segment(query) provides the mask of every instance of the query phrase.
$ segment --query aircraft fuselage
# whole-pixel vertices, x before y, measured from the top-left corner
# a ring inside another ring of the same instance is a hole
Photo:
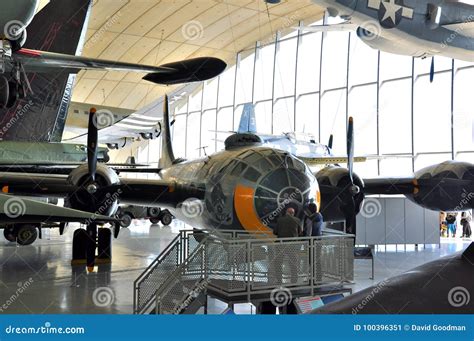
[[[160,175],[165,180],[175,181],[179,184],[200,187],[204,190],[204,200],[189,199],[177,207],[170,207],[174,215],[179,219],[193,226],[198,227],[225,229],[245,229],[250,231],[271,232],[276,223],[277,218],[283,214],[287,207],[291,206],[296,209],[297,216],[302,217],[304,206],[311,202],[316,202],[319,208],[319,188],[315,178],[307,166],[301,161],[289,153],[283,151],[261,146],[254,146],[225,150],[205,158],[177,164],[163,170]]]

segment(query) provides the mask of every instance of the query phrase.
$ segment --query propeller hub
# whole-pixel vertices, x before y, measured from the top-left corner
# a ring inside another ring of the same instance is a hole
[[[352,195],[356,195],[360,193],[361,191],[360,187],[354,184],[350,187],[350,191]]]
[[[98,190],[98,188],[97,184],[93,183],[87,186],[87,192],[91,194],[95,194]]]

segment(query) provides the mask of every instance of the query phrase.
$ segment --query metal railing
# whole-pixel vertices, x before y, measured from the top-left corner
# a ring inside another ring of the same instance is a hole
[[[134,312],[139,314],[148,312],[155,301],[157,313],[181,313],[191,301],[200,287],[220,294],[230,299],[244,296],[249,303],[253,295],[270,293],[276,288],[283,287],[289,290],[298,290],[305,289],[311,293],[324,285],[339,284],[353,280],[354,235],[326,235],[319,237],[289,238],[282,239],[270,238],[266,234],[255,235],[240,231],[203,231],[183,231],[163,253],[158,262],[154,262],[135,282]],[[171,263],[170,259],[176,259],[171,272],[171,267],[164,270],[162,265]]]

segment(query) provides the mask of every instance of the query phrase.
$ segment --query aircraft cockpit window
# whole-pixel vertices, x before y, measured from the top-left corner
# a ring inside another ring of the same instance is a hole
[[[266,159],[268,158],[262,158],[256,162],[253,166],[260,169],[261,170],[265,171],[270,169],[272,167],[271,163]]]
[[[303,162],[302,162],[299,160],[295,159],[293,160],[295,168],[300,171],[303,172],[305,172],[306,168]]]
[[[251,165],[255,164],[258,160],[262,158],[262,156],[260,154],[253,151],[252,152],[252,153],[246,156],[243,160],[244,161],[248,164],[252,164]]]
[[[271,162],[276,166],[281,166],[283,160],[276,154],[273,154],[269,156],[268,159]]]
[[[268,188],[275,188],[275,186],[280,186],[278,187],[283,188],[289,186],[289,180],[287,171],[284,169],[278,169],[265,178],[261,183],[261,186]]]
[[[230,174],[236,176],[240,176],[244,171],[247,167],[248,166],[244,163],[239,161],[237,161],[237,163],[233,169]]]
[[[260,178],[261,174],[261,173],[254,168],[253,167],[249,167],[245,173],[244,176],[244,178],[250,181],[255,182]]]

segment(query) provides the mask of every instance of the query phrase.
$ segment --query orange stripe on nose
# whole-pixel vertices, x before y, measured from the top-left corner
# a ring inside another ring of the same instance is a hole
[[[272,229],[262,223],[258,216],[254,206],[254,189],[250,187],[246,187],[241,185],[237,185],[234,194],[234,205],[237,216],[240,222],[245,229],[250,232],[264,232],[273,234]]]

